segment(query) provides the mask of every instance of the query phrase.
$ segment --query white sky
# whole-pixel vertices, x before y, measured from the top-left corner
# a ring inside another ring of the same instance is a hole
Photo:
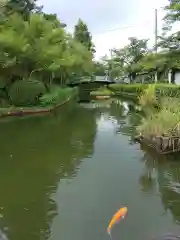
[[[74,27],[80,17],[88,26],[88,28],[91,33],[93,37],[93,41],[96,47],[96,59],[98,59],[106,54],[110,55],[109,54],[109,49],[114,48],[120,48],[127,44],[128,44],[128,37],[148,38],[150,39],[149,43],[151,47],[154,43],[154,31],[155,9],[156,7],[158,10],[158,29],[160,34],[162,26],[164,13],[161,8],[169,4],[169,0],[93,0],[89,1],[85,0],[72,0],[71,3],[66,0],[39,0],[38,3],[44,5],[44,11],[50,13],[56,13],[61,21],[65,22],[67,25],[67,30],[72,32]],[[114,31],[107,31],[113,29],[126,27],[127,26],[132,26],[132,27],[121,29]]]
[[[109,54],[109,49],[114,48],[112,47],[119,48],[120,48],[124,46],[128,43],[128,37],[149,38],[149,45],[153,47],[155,37],[154,36],[155,30],[154,32],[155,20],[155,8],[159,9],[158,10],[158,33],[162,32],[161,31],[162,25],[162,19],[164,15],[164,13],[161,8],[167,4],[167,0],[139,0],[140,8],[140,14],[135,16],[131,24],[123,25],[125,26],[119,25],[119,27],[118,24],[113,28],[118,28],[129,26],[134,26],[128,28],[120,29],[115,31],[111,31],[104,33],[94,34],[93,36],[93,40],[95,44],[96,48],[96,59],[106,54],[110,55]]]

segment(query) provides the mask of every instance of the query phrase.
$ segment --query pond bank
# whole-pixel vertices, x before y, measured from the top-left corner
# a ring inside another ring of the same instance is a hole
[[[16,107],[0,108],[0,118],[11,117],[17,117],[34,115],[50,113],[51,112],[58,108],[59,108],[66,104],[71,100],[75,100],[75,99],[77,96],[77,90],[70,92],[69,96],[67,95],[63,101],[63,99],[56,101],[60,103],[52,104],[48,104],[44,106],[23,107]]]

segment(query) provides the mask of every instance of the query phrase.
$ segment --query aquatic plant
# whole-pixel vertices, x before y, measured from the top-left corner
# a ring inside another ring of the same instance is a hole
[[[141,123],[137,128],[138,133],[142,134],[143,136],[148,138],[154,136],[170,136],[168,137],[175,136],[180,136],[180,132],[178,128],[180,121],[180,103],[178,99],[176,98],[162,98],[160,102],[161,104],[161,108],[159,111],[153,112],[149,115],[145,115],[147,116],[141,120]]]
[[[146,107],[150,108],[154,107],[157,103],[156,94],[156,86],[154,83],[153,85],[149,85],[148,88],[145,89],[142,94],[138,97],[139,103],[143,108],[148,108]]]

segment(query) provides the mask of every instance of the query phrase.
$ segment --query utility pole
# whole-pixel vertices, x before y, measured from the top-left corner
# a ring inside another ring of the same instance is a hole
[[[110,66],[111,66],[109,74],[109,80],[112,80],[112,49],[108,50],[110,51]]]
[[[157,54],[157,37],[158,33],[157,26],[157,9],[155,9],[155,51]]]
[[[157,39],[158,31],[158,27],[157,24],[158,26],[157,19],[157,9],[155,9],[155,51],[157,54]],[[157,82],[157,72],[156,70],[155,77],[155,82]]]

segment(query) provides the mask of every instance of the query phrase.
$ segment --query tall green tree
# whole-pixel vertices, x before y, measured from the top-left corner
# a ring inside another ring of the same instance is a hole
[[[20,79],[26,79],[33,76],[40,80],[47,85],[51,83],[54,78],[59,79],[59,83],[65,83],[70,77],[74,73],[80,76],[86,73],[92,73],[92,56],[88,49],[79,42],[74,39],[73,37],[66,33],[65,29],[59,27],[58,23],[56,28],[52,23],[52,21],[47,20],[42,14],[34,13],[30,15],[29,21],[23,21],[22,16],[18,14],[10,15],[1,26],[0,37],[0,62],[1,78],[8,80],[15,76]]]
[[[174,23],[176,23],[180,21],[180,0],[171,0],[167,6],[166,5],[164,9],[166,13],[164,19],[164,23],[163,32],[162,36],[159,37],[159,42],[158,44],[161,50],[161,52],[164,58],[166,58],[165,65],[164,65],[167,69],[171,69],[172,71],[172,76],[173,76],[177,68],[180,68],[180,31],[178,31],[174,33],[169,33],[172,28]]]
[[[169,4],[167,6],[166,5],[164,9],[166,12],[166,16],[165,14],[164,20],[166,24],[167,27],[172,25],[174,23],[178,21],[180,21],[180,0],[169,0]],[[169,30],[168,28],[167,30]]]
[[[42,6],[37,6],[36,1],[38,0],[9,0],[7,1],[6,2],[5,8],[6,10],[6,14],[8,15],[12,15],[10,14],[16,13],[20,14],[23,18],[24,20],[28,20],[30,13],[35,12],[40,12],[42,10]]]
[[[115,56],[116,62],[116,63],[119,62],[119,67],[120,69],[124,68],[124,72],[127,73],[132,81],[135,79],[136,74],[138,70],[135,66],[143,57],[147,55],[148,49],[147,44],[148,40],[146,39],[138,39],[134,37],[130,37],[132,38],[129,38],[130,43],[123,48],[119,49],[114,49],[112,50]]]
[[[90,31],[89,33],[87,24],[85,24],[80,18],[75,26],[74,31],[74,36],[75,40],[76,40],[85,46],[92,54],[95,53],[95,49],[94,45],[92,41],[92,37]]]
[[[59,21],[57,15],[58,14],[49,14],[43,13],[44,18],[47,20],[52,22],[55,28],[56,27],[60,27],[65,28],[67,25],[64,23]]]
[[[96,76],[105,76],[106,74],[106,68],[104,64],[103,63],[103,62],[98,61],[94,61],[94,72]]]

